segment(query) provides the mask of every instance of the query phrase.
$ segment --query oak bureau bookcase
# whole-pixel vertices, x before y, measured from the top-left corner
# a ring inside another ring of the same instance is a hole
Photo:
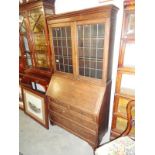
[[[97,147],[101,139],[108,129],[109,107],[111,87],[112,58],[113,54],[113,47],[116,15],[118,8],[112,5],[107,5],[78,11],[55,15],[47,17],[47,21],[50,35],[50,43],[52,51],[52,61],[54,69],[54,73],[46,93],[49,106],[49,117],[51,124],[57,124],[88,142],[93,148]]]

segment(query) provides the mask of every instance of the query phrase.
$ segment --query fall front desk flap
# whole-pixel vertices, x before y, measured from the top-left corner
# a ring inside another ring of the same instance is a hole
[[[105,91],[105,87],[103,87],[99,86],[84,82],[80,80],[75,80],[58,75],[54,74],[51,79],[49,86],[47,90],[46,95],[51,97],[51,98],[61,102],[66,103],[77,108],[82,110],[84,109],[90,113],[96,113],[100,108],[104,95]]]

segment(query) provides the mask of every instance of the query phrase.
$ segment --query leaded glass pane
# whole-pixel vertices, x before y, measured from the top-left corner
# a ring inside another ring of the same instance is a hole
[[[68,25],[67,27],[58,27],[52,28],[52,32],[53,40],[54,49],[56,64],[56,68],[57,70],[62,72],[73,73],[72,58],[72,52],[71,35],[71,29]]]
[[[79,61],[79,74],[83,76],[91,77],[93,78],[102,79],[103,59],[104,41],[104,24],[87,24],[85,25],[79,25],[78,28],[78,43]]]

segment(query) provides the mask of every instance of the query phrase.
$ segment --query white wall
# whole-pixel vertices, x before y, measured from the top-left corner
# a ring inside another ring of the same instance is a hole
[[[122,0],[112,0],[108,2],[102,3],[104,2],[100,3],[102,2],[98,2],[102,0],[56,0],[55,7],[56,13],[61,13],[73,11],[79,10],[87,8],[91,8],[92,7],[104,5],[111,4],[115,4],[116,6],[120,6],[120,5],[122,2]]]
[[[56,0],[55,6],[56,14],[62,13],[79,10],[87,8],[89,8],[97,6],[105,5],[109,4],[113,4],[119,8],[119,10],[117,16],[116,30],[115,35],[114,51],[113,66],[112,83],[111,97],[110,106],[109,124],[109,128],[108,132],[104,138],[103,137],[103,142],[105,142],[109,140],[110,136],[111,125],[112,117],[113,103],[115,88],[116,75],[118,60],[119,49],[120,41],[121,30],[122,26],[123,8],[123,0],[113,0],[108,2],[100,3],[101,0]]]

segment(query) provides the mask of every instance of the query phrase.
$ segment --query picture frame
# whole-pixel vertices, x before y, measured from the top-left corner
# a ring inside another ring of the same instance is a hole
[[[21,85],[19,85],[19,108],[22,110],[24,110],[24,106],[23,97],[23,93]]]
[[[49,103],[46,103],[45,99],[45,95],[44,95],[41,93],[35,91],[29,88],[24,87],[23,89],[23,93],[25,108],[25,113],[35,120],[36,121],[43,126],[48,129],[49,128],[48,117],[47,104]]]

